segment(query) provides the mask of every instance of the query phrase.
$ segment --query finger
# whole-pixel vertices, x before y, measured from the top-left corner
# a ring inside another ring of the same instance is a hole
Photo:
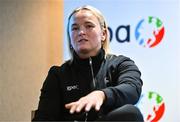
[[[80,112],[85,106],[85,103],[79,103],[76,108],[76,112]]]
[[[70,109],[71,107],[72,106],[76,103],[72,102],[71,103],[65,104],[65,108]]]
[[[85,111],[87,112],[90,111],[91,107],[92,109],[93,104],[92,103],[88,103],[85,107]]]
[[[100,110],[101,104],[99,103],[98,102],[95,106],[95,110],[98,111]]]
[[[72,105],[70,109],[70,113],[73,114],[75,111],[77,106],[76,105],[75,103],[74,105]]]

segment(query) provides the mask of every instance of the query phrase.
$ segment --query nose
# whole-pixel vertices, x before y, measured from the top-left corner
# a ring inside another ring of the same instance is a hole
[[[84,27],[80,27],[78,34],[79,35],[84,35],[86,33],[86,29]]]

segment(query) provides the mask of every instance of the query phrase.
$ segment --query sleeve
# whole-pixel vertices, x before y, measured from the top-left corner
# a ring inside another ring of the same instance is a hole
[[[52,67],[51,67],[45,80],[42,87],[41,92],[40,99],[39,103],[38,108],[35,112],[35,118],[34,116],[33,121],[43,121],[58,120],[62,117],[62,113],[60,112],[63,110],[59,108],[61,108],[60,93],[59,83],[58,78],[56,72],[57,68],[54,66]]]
[[[141,74],[138,68],[132,60],[128,58],[124,57],[123,61],[115,61],[120,63],[116,64],[112,64],[110,68],[109,69],[109,73],[107,74],[111,75],[109,77],[111,78],[109,84],[110,82],[110,86],[102,90],[105,94],[106,98],[104,103],[103,106],[108,109],[111,110],[118,107],[122,106],[126,104],[136,104],[139,99],[141,93],[142,85]]]

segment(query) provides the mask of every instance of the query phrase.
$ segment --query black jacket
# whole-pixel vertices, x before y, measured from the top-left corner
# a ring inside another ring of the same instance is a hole
[[[53,66],[50,70],[41,90],[41,94],[38,108],[35,113],[35,116],[33,120],[84,120],[85,114],[82,112],[78,114],[72,114],[74,115],[69,114],[69,111],[65,109],[64,105],[71,102],[75,101],[89,93],[94,90],[101,90],[105,92],[106,98],[101,108],[101,111],[97,113],[94,109],[90,111],[88,117],[89,120],[93,120],[97,118],[101,114],[105,114],[115,108],[120,107],[126,104],[135,104],[138,100],[141,93],[142,81],[140,77],[141,75],[140,71],[131,59],[121,55],[120,56],[110,55],[109,54],[105,56],[105,52],[102,48],[97,55],[88,59],[80,59],[74,52],[73,59],[66,62],[61,66]]]

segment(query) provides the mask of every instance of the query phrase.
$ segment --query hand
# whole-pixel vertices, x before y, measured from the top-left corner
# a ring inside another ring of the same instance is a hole
[[[65,103],[65,108],[70,109],[70,113],[73,114],[75,112],[79,113],[84,108],[86,112],[90,111],[91,108],[95,108],[96,111],[99,111],[101,106],[103,103],[105,99],[105,95],[103,91],[97,91],[99,90],[95,91],[94,91],[85,96],[81,98],[77,101],[66,104]]]

